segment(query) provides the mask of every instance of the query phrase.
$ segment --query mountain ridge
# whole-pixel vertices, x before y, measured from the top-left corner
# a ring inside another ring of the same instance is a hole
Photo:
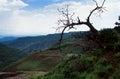
[[[1,42],[6,45],[20,50],[27,53],[32,53],[38,50],[43,50],[47,49],[51,47],[57,43],[59,42],[60,36],[62,34],[47,34],[49,35],[37,36],[33,36],[21,37],[11,41]],[[63,37],[63,39],[65,39],[71,37],[71,34],[76,32],[71,32],[69,33],[65,33]]]

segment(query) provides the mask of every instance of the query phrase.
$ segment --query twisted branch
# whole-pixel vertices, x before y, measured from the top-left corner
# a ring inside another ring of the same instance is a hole
[[[70,14],[69,11],[69,6],[67,5],[66,9],[62,8],[65,10],[59,10],[58,8],[58,11],[62,14],[65,19],[60,20],[62,19],[58,20],[59,25],[60,24],[62,23],[63,26],[58,27],[59,29],[63,28],[62,31],[61,36],[59,42],[60,40],[60,45],[63,37],[63,35],[64,33],[67,28],[72,29],[75,27],[73,26],[80,25],[87,25],[90,29],[90,30],[93,34],[95,36],[99,35],[98,34],[98,30],[94,27],[90,21],[90,19],[92,15],[95,11],[99,11],[97,12],[100,13],[104,12],[104,11],[103,7],[106,0],[104,0],[100,6],[99,6],[97,1],[95,0],[92,1],[95,3],[96,7],[93,9],[91,11],[88,16],[86,21],[82,22],[84,21],[81,21],[79,17],[77,17],[77,21],[76,22],[72,22],[75,20],[71,17],[73,17],[75,13]]]

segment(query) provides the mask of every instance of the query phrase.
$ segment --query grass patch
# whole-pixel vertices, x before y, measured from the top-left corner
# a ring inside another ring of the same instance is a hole
[[[25,73],[31,76],[27,79],[41,79],[39,78],[48,72],[39,72],[33,71],[31,72],[30,72]]]
[[[41,65],[39,61],[27,61],[21,64],[16,68],[19,70],[24,69],[26,70],[29,69],[27,70],[31,69],[35,69],[33,70],[40,68],[40,64]]]

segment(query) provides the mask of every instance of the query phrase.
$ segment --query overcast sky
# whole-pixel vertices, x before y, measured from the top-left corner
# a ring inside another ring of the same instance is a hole
[[[57,22],[57,20],[61,18],[60,15],[60,14],[57,9],[60,8],[64,7],[64,5],[69,4],[70,6],[70,11],[73,12],[71,11],[75,12],[75,16],[77,17],[78,15],[81,19],[81,20],[85,21],[89,13],[95,6],[94,2],[91,1],[93,0],[0,0],[0,36],[9,36],[14,35],[12,36],[21,35],[25,36],[28,35],[40,35],[44,34],[55,33],[56,32],[55,28],[58,27]],[[117,21],[119,14],[120,16],[120,0],[106,0],[106,2],[104,6],[106,9],[106,11],[100,16],[96,14],[93,15],[91,19],[92,19],[91,21],[96,28],[99,29],[108,28],[112,28],[116,25],[113,24]],[[90,30],[85,26],[81,26],[77,29],[80,30]],[[99,3],[104,0],[97,0]]]

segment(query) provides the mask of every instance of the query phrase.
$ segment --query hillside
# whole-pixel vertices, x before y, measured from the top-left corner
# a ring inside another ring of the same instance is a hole
[[[48,71],[46,72],[53,70],[57,64],[59,64],[62,60],[66,59],[68,54],[71,54],[71,52],[74,54],[81,54],[83,52],[81,48],[82,47],[77,47],[81,49],[77,50],[76,51],[76,46],[77,44],[75,43],[81,42],[79,43],[83,42],[79,39],[74,38],[71,38],[63,40],[63,42],[61,46],[64,52],[62,53],[60,53],[60,51],[58,47],[59,45],[57,44],[52,47],[49,49],[42,51],[37,51],[25,58],[19,61],[5,69],[4,71],[9,71],[7,72],[14,71],[36,71],[34,70],[39,71],[46,71],[44,72]],[[69,47],[70,49],[72,45],[73,48],[69,50]],[[71,45],[70,47],[68,46]],[[67,50],[69,51],[66,51]]]
[[[57,44],[52,47],[48,49],[43,51],[39,51],[35,52],[27,57],[21,60],[20,60],[12,65],[6,68],[4,71],[8,72],[15,71],[13,72],[20,71],[21,71],[26,74],[26,71],[32,73],[30,74],[27,73],[27,75],[35,74],[35,72],[34,74],[35,70],[37,75],[39,72],[48,72],[55,69],[58,64],[64,60],[65,60],[72,56],[76,55],[80,55],[84,52],[83,49],[85,48],[89,48],[89,46],[83,44],[88,41],[86,40],[82,40],[81,35],[78,34],[80,33],[76,33],[76,34],[74,34],[72,38],[70,38],[63,40],[61,45],[62,51],[61,53],[58,47],[59,45]],[[77,38],[76,36],[77,35]]]
[[[0,43],[0,70],[1,70],[11,64],[15,62],[19,59],[24,58],[22,57],[26,56],[26,54],[21,52],[20,50],[12,48]]]
[[[29,76],[28,79],[119,79],[120,77],[120,48],[119,50],[120,44],[120,34],[115,31],[116,30],[110,29],[105,29],[100,31],[99,42],[101,42],[99,47],[98,42],[96,42],[92,39],[84,37],[85,38],[76,38],[76,36],[74,37],[63,40],[61,46],[61,51],[59,51],[58,46],[58,44],[55,45],[51,48],[47,50],[40,52],[42,51],[39,51],[20,61],[12,65],[5,69],[5,71],[21,71],[25,74]],[[100,38],[103,37],[105,38]],[[106,36],[107,35],[109,36]],[[26,71],[28,72],[25,72]]]
[[[19,37],[7,36],[6,37],[2,37],[0,38],[0,42],[11,41],[17,39]]]
[[[65,40],[65,41],[62,45],[61,50],[62,48],[62,52],[61,52],[63,59],[63,61],[58,64],[55,68],[55,69],[49,72],[50,73],[36,75],[36,74],[33,73],[30,78],[31,79],[119,79],[120,77],[120,42],[120,34],[115,31],[116,30],[110,29],[104,29],[100,31],[100,35],[98,37],[99,43],[87,38],[88,39],[75,39],[69,40],[71,39]],[[71,43],[75,42],[74,43],[74,44]]]
[[[22,37],[12,41],[2,42],[5,44],[11,47],[16,48],[24,52],[29,53],[29,54],[34,52],[38,50],[43,50],[47,49],[51,47],[55,44],[58,43],[60,36],[60,34],[50,34],[48,35],[39,36],[27,37]],[[63,38],[65,39],[66,38],[70,37],[72,33],[66,33]]]
[[[4,45],[0,43],[0,70],[4,68],[9,65],[10,65],[18,60],[19,60],[25,56],[27,56],[32,53],[36,53],[36,51],[39,51],[47,49],[56,44],[59,40],[60,34],[52,34],[43,36],[29,37],[22,37],[15,40],[9,41],[5,41],[6,39],[2,41],[4,41],[3,43],[7,45]],[[65,38],[67,38],[71,36],[71,33],[66,33],[64,37]],[[46,56],[47,58],[47,55]]]
[[[26,58],[19,61],[15,63],[9,67],[4,70],[5,71],[11,72],[12,71],[49,71],[53,69],[62,59],[61,55],[60,54],[59,50],[47,50],[43,52],[41,52],[39,51],[27,57]]]

